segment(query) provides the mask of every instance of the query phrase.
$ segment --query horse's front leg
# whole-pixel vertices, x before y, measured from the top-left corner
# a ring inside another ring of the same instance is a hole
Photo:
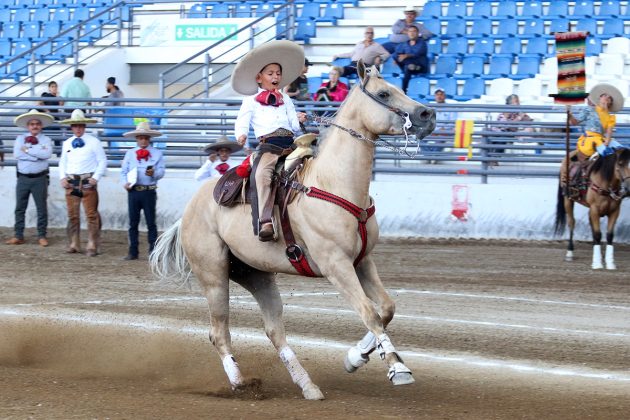
[[[567,224],[569,228],[569,238],[567,251],[565,257],[565,261],[573,261],[574,253],[574,242],[573,238],[575,225],[574,208],[574,202],[568,199],[569,198],[564,198],[564,204],[565,210],[567,217]]]
[[[404,364],[397,352],[385,330],[385,323],[364,291],[350,259],[341,252],[333,252],[328,254],[327,258],[317,260],[323,274],[336,287],[359,314],[365,325],[375,338],[376,347],[382,360],[386,362],[389,368],[388,377],[394,385],[410,384],[414,382],[411,372]],[[386,316],[391,320],[392,313]]]
[[[282,300],[275,281],[275,274],[259,272],[255,269],[240,277],[233,276],[232,279],[241,285],[251,293],[256,300],[261,310],[266,334],[272,342],[278,352],[280,358],[287,369],[294,383],[300,387],[305,399],[314,400],[323,400],[324,397],[318,386],[313,383],[310,377],[299,361],[287,342],[284,324],[282,319],[283,309]]]
[[[592,205],[589,209],[589,217],[593,240],[593,250],[592,265],[592,269],[603,269],[601,247],[601,239],[602,235],[601,231],[599,210],[596,205]]]
[[[608,216],[607,229],[607,233],[606,240],[607,244],[605,252],[605,261],[606,269],[611,270],[615,270],[616,266],[614,260],[614,247],[613,243],[614,237],[614,229],[618,218],[620,214],[620,206],[617,206],[615,210]]]

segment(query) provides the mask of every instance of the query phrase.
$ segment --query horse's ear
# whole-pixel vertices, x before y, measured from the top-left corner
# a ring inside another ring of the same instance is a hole
[[[365,78],[367,71],[365,64],[362,59],[359,59],[358,63],[357,61],[357,73],[361,81]]]

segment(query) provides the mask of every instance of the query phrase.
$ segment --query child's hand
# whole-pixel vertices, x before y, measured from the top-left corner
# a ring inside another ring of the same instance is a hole
[[[208,158],[210,162],[214,162],[217,158],[217,154],[213,153],[211,154],[210,154]]]

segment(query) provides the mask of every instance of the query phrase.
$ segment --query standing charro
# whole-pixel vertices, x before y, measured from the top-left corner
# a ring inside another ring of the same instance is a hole
[[[306,121],[306,113],[296,113],[292,100],[280,90],[300,75],[304,64],[304,52],[300,46],[290,41],[272,41],[257,47],[246,55],[237,65],[232,75],[231,82],[232,88],[237,92],[248,96],[244,99],[235,124],[235,135],[239,144],[244,146],[251,126],[259,143],[254,164],[255,174],[254,178],[258,199],[258,236],[261,241],[268,241],[274,239],[274,230],[272,219],[274,198],[271,193],[272,176],[278,159],[291,148],[295,133],[300,131],[300,123]]]
[[[574,169],[582,167],[583,163],[593,156],[596,152],[600,155],[610,154],[613,150],[624,146],[612,138],[616,122],[616,117],[610,113],[622,110],[624,103],[624,97],[616,87],[609,84],[602,83],[592,87],[588,97],[588,106],[578,108],[575,112],[568,108],[568,117],[571,125],[583,125],[584,132],[577,141],[577,149],[569,154],[571,179],[568,179],[566,158],[562,161],[560,172],[561,183],[565,188],[568,180],[569,185],[576,183],[582,171]]]

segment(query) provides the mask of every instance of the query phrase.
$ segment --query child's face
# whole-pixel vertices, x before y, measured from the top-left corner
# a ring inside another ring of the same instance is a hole
[[[220,148],[217,152],[218,155],[221,161],[226,161],[229,159],[231,152],[232,151],[228,148]]]
[[[256,77],[256,81],[262,89],[269,90],[277,90],[280,83],[282,79],[282,72],[281,67],[277,64],[269,64],[262,69],[260,73],[258,73]]]

